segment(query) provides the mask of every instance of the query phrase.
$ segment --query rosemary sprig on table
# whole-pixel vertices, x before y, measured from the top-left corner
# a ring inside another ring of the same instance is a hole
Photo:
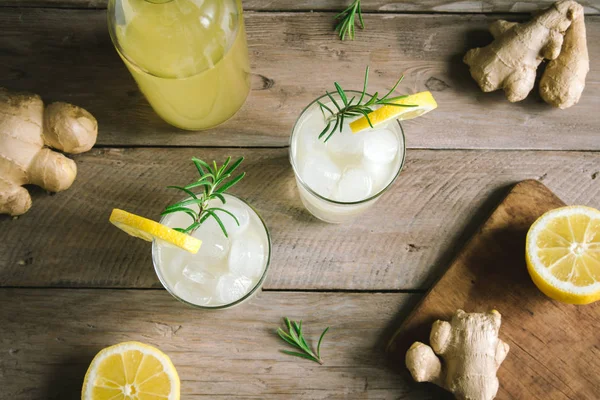
[[[362,17],[361,6],[361,0],[354,0],[345,10],[335,16],[335,19],[339,19],[340,21],[336,26],[335,30],[339,32],[339,36],[342,41],[344,40],[346,35],[352,40],[354,40],[355,34],[355,18],[358,14],[359,23],[359,27],[364,30],[364,22]]]
[[[277,333],[284,341],[302,351],[302,352],[284,350],[280,350],[284,353],[290,355],[307,359],[318,363],[323,364],[320,354],[320,349],[323,338],[329,329],[329,326],[322,332],[317,345],[316,354],[307,343],[302,331],[302,321],[297,322],[295,321],[290,321],[286,316],[284,320],[287,326],[289,332],[285,332],[282,328],[278,328]]]
[[[198,171],[200,178],[195,181],[183,187],[177,186],[168,186],[168,188],[176,189],[185,192],[190,198],[166,207],[161,215],[170,214],[176,212],[183,212],[189,215],[194,221],[186,228],[173,228],[176,230],[188,234],[192,233],[201,226],[204,221],[211,217],[215,219],[226,237],[229,236],[221,219],[216,212],[222,212],[232,217],[239,226],[239,221],[231,212],[219,207],[209,207],[209,201],[218,199],[225,205],[226,200],[223,194],[242,179],[244,178],[245,172],[231,178],[232,174],[245,158],[241,157],[230,165],[231,157],[228,157],[224,164],[220,168],[214,160],[211,165],[193,156],[192,160]],[[202,193],[195,193],[191,190],[195,188],[203,188]],[[199,212],[187,206],[198,205]]]
[[[404,77],[402,75],[392,88],[388,92],[385,96],[379,98],[377,92],[366,101],[366,92],[368,83],[369,68],[367,65],[363,86],[363,90],[357,102],[355,103],[356,96],[349,99],[340,85],[336,81],[334,83],[337,93],[342,101],[342,106],[337,102],[329,92],[325,92],[337,110],[335,112],[329,107],[319,101],[317,102],[327,122],[326,126],[319,135],[319,139],[325,137],[324,141],[327,142],[335,132],[338,127],[340,132],[342,132],[345,118],[363,116],[367,119],[368,124],[373,128],[371,121],[368,114],[373,112],[372,106],[382,105],[386,105],[402,107],[415,107],[418,105],[410,105],[393,103],[393,102],[408,96],[406,95],[390,97]],[[329,112],[329,117],[324,113]]]

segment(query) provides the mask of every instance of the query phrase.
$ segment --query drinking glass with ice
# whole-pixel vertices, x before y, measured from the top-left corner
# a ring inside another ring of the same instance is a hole
[[[367,209],[390,187],[401,171],[405,157],[405,137],[400,122],[394,119],[370,129],[354,133],[350,129],[349,124],[353,119],[345,119],[341,132],[336,131],[326,143],[318,137],[327,124],[326,115],[321,111],[318,101],[335,110],[332,100],[325,94],[308,105],[298,118],[291,135],[290,152],[290,161],[294,171],[301,200],[308,211],[321,220],[332,223],[341,223],[352,219]],[[350,96],[360,96],[361,92],[345,91]],[[340,96],[336,93],[330,95],[341,104]]]
[[[203,242],[197,254],[192,254],[182,249],[154,239],[152,251],[155,270],[163,286],[176,298],[187,304],[206,309],[219,309],[232,307],[250,298],[262,285],[269,265],[271,246],[269,233],[264,222],[252,207],[239,198],[229,194],[224,194],[226,203],[222,204],[220,200],[210,200],[209,207],[219,207],[231,212],[237,219],[238,224],[232,217],[223,213],[221,219],[228,234],[227,238],[215,219],[208,218],[191,234]],[[163,216],[160,223],[172,228],[186,228],[189,224],[189,217],[182,211]],[[196,204],[188,206],[198,211]]]

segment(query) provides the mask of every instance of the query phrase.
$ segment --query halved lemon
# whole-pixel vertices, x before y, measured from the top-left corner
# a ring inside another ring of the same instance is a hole
[[[154,347],[134,341],[122,343],[108,347],[102,350],[95,356],[90,365],[85,376],[82,391],[82,400],[180,400],[180,381],[176,369],[167,355]]]
[[[401,107],[390,105],[385,105],[374,111],[368,114],[370,120],[374,127],[380,124],[394,119],[401,120],[409,120],[420,116],[436,108],[437,104],[430,91],[423,91],[394,101],[395,104],[417,105],[417,107]],[[362,117],[348,124],[354,134],[370,127],[366,117]]]
[[[584,206],[572,206],[559,208],[548,212],[543,215],[530,227],[526,241],[526,260],[529,273],[533,281],[542,292],[553,299],[570,304],[586,304],[600,300],[600,211]]]
[[[113,209],[109,221],[113,224],[130,235],[136,237],[143,239],[147,241],[151,241],[155,238],[162,240],[186,250],[191,253],[196,254],[201,246],[202,241],[189,235],[177,231],[159,223],[149,219],[118,209]]]

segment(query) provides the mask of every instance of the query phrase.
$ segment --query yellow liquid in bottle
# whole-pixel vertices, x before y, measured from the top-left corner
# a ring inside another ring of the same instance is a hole
[[[115,17],[114,28],[110,30],[117,50],[142,91],[157,114],[167,122],[179,128],[193,130],[205,129],[218,125],[234,115],[243,104],[250,90],[249,66],[247,45],[240,0],[154,0],[154,4],[146,0],[111,0],[109,11],[113,8]]]

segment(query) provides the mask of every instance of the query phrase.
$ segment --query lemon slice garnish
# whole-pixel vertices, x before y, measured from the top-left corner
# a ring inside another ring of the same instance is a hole
[[[169,357],[154,347],[138,342],[124,342],[101,350],[93,359],[85,376],[82,391],[82,400],[136,399],[141,400],[180,400],[180,381],[176,370]]]
[[[585,304],[600,300],[600,211],[592,208],[581,206],[572,206],[559,208],[546,213],[536,220],[529,230],[526,241],[526,260],[529,273],[533,281],[540,290],[549,297],[562,302],[574,304]]]
[[[368,114],[370,120],[374,127],[378,125],[394,119],[401,120],[409,120],[420,116],[436,108],[437,104],[430,91],[424,91],[393,101],[396,104],[417,105],[417,107],[401,107],[389,105],[385,105]],[[362,117],[348,124],[354,134],[370,127],[366,117]]]
[[[202,241],[189,235],[182,233],[152,220],[118,209],[113,209],[109,220],[113,224],[130,235],[136,237],[143,239],[147,241],[151,241],[156,238],[164,241],[181,248],[191,253],[196,254],[201,246]]]

